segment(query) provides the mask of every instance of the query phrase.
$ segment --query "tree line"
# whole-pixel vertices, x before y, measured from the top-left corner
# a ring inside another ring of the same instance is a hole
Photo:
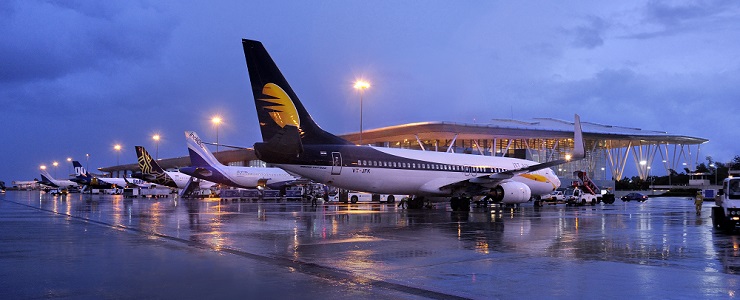
[[[729,170],[740,170],[740,155],[736,155],[730,162],[725,163],[714,161],[711,156],[705,157],[706,161],[699,164],[694,171],[688,168],[684,168],[681,173],[673,169],[669,169],[669,175],[660,176],[650,175],[644,180],[636,176],[628,178],[626,177],[614,183],[617,190],[647,190],[652,185],[689,185],[690,174],[703,173],[708,175],[704,178],[709,180],[711,185],[719,185],[723,180],[729,176]]]

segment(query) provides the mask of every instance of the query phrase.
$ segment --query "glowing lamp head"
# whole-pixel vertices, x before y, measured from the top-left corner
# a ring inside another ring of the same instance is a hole
[[[121,146],[120,144],[116,144],[115,146],[114,144],[114,150],[119,151],[121,150]]]
[[[362,80],[357,80],[354,85],[354,88],[359,90],[363,90],[369,88],[370,86],[369,82]]]
[[[160,139],[160,135],[156,134],[152,136],[153,140],[158,142]]]
[[[222,120],[219,116],[216,116],[211,119],[211,120],[213,124],[218,125],[220,124]]]
[[[568,161],[570,161],[572,157],[570,154],[566,154],[565,156],[565,160]]]

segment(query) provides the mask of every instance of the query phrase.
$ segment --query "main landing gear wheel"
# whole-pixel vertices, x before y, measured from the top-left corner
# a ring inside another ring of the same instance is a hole
[[[450,206],[452,210],[453,211],[457,212],[458,211],[470,211],[470,202],[471,198],[465,197],[459,198],[461,197],[452,197],[450,200]]]

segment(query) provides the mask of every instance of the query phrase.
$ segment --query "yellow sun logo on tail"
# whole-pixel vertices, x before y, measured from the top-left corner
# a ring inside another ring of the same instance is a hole
[[[271,83],[268,83],[263,87],[262,94],[271,97],[269,98],[258,99],[260,100],[272,103],[273,105],[264,106],[264,108],[269,110],[269,114],[274,121],[282,128],[288,125],[298,127],[300,126],[300,119],[296,108],[292,101],[282,88],[275,84]]]

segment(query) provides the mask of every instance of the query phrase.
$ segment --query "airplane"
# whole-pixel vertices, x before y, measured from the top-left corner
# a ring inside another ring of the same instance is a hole
[[[135,146],[140,173],[134,173],[131,177],[142,179],[154,183],[174,188],[185,189],[191,178],[191,176],[181,172],[167,171],[162,168],[150,155],[143,146]],[[204,180],[199,181],[199,188],[206,189],[212,187],[216,183]]]
[[[35,177],[33,181],[12,181],[11,183],[14,189],[15,188],[16,188],[20,190],[26,190],[33,189],[37,188],[39,183],[37,179]]]
[[[50,175],[46,169],[42,167],[41,170],[41,179],[39,183],[50,187],[57,188],[68,188],[72,187],[76,188],[80,186],[77,183],[70,180],[60,180],[56,179]]]
[[[411,208],[421,208],[426,200],[449,199],[452,211],[468,211],[472,196],[487,196],[494,203],[514,204],[528,202],[533,195],[547,195],[561,185],[560,181],[550,167],[586,157],[579,116],[575,114],[574,127],[574,149],[569,158],[542,163],[515,158],[414,150],[357,145],[321,129],[314,121],[296,95],[261,42],[243,38],[243,48],[263,141],[254,144],[255,153],[261,160],[275,165],[285,170],[316,181],[340,188],[382,194],[405,194],[414,196],[408,203]]]
[[[97,189],[105,189],[122,188],[134,185],[141,187],[148,187],[152,185],[146,184],[143,180],[137,179],[131,179],[131,180],[124,178],[116,178],[106,177],[102,178],[96,177],[91,174],[83,167],[79,161],[73,161],[73,165],[76,177],[71,181]]]
[[[220,163],[215,157],[207,148],[195,132],[186,130],[185,134],[191,162],[191,167],[180,168],[180,172],[202,179],[212,181],[234,187],[245,188],[269,187],[276,189],[289,184],[297,180],[297,178],[279,168],[227,166]]]

